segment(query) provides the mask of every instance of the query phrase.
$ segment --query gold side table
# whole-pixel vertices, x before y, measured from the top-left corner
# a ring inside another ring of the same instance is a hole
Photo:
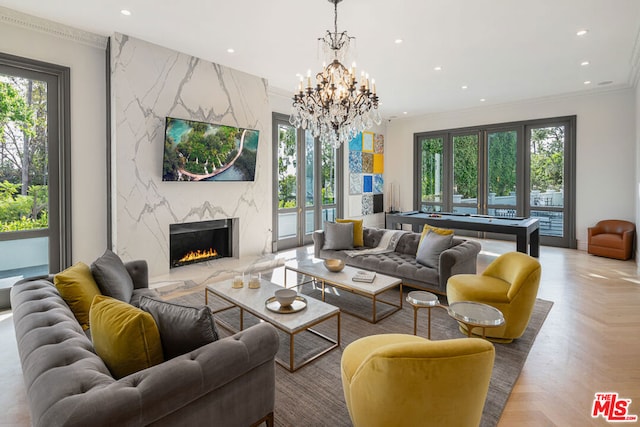
[[[414,329],[413,334],[417,336],[417,318],[418,310],[422,308],[427,308],[428,312],[428,339],[431,339],[431,309],[434,307],[441,307],[438,297],[432,293],[424,291],[413,291],[408,293],[406,300],[413,307],[414,315]]]

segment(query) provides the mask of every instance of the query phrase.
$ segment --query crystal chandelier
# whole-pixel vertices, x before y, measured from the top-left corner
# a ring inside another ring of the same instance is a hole
[[[316,74],[316,84],[312,87],[311,74],[307,74],[307,86],[303,87],[304,82],[301,76],[297,92],[293,95],[293,104],[289,122],[297,128],[309,129],[314,137],[319,137],[322,144],[329,144],[338,149],[342,143],[347,143],[359,133],[382,121],[378,108],[379,103],[374,80],[369,81],[369,76],[362,71],[359,86],[356,77],[356,69],[355,62],[349,70],[340,61],[346,61],[351,41],[356,38],[348,36],[346,30],[338,34],[337,25],[337,4],[343,0],[327,0],[334,5],[334,31],[327,30],[325,37],[318,39],[330,62],[327,66],[323,64],[323,70]]]

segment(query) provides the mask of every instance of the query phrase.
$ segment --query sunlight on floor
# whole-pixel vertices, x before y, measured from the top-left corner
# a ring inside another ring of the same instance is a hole
[[[482,250],[481,249],[480,254],[489,256],[493,257],[497,257],[501,255],[501,253],[486,251],[488,250]]]

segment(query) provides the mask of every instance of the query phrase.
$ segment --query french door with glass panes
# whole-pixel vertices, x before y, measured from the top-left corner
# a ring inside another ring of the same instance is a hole
[[[419,152],[422,158],[421,183],[427,191],[422,191],[420,197],[420,211],[439,211],[463,214],[486,214],[504,216],[515,216],[517,205],[517,139],[518,131],[509,129],[496,129],[489,131],[468,131],[450,132],[419,139]]]
[[[67,267],[71,263],[70,220],[69,144],[67,127],[69,90],[69,68],[4,54],[0,54],[0,254],[0,289],[10,285],[19,279],[57,272]]]
[[[508,217],[530,216],[539,218],[541,243],[554,246],[575,247],[574,183],[575,179],[575,118],[569,117],[456,130],[415,134],[415,209],[425,212],[451,212],[461,214],[475,214]],[[502,236],[492,235],[486,237],[497,238]]]
[[[469,131],[455,131],[416,137],[416,157],[420,158],[419,184],[418,209],[424,212],[450,212],[462,214],[476,214],[507,215],[515,214],[516,200],[516,175],[517,152],[515,142],[516,132],[509,130],[495,130],[489,131],[471,130]]]
[[[570,118],[534,123],[526,127],[527,163],[529,167],[528,187],[525,210],[529,216],[536,217],[540,220],[541,242],[548,245],[575,247],[570,245],[575,239],[575,117]]]
[[[273,251],[311,244],[313,231],[322,228],[325,221],[333,221],[339,215],[341,180],[341,149],[337,150],[327,145],[322,145],[307,131],[289,125],[288,116],[273,113],[273,134],[274,150],[273,154],[274,192],[274,221],[273,228],[274,238]]]

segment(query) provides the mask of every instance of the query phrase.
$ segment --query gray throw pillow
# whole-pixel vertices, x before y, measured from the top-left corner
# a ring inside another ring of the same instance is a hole
[[[328,250],[336,250],[353,249],[353,223],[345,223],[325,222],[325,237],[323,249]]]
[[[214,320],[209,308],[205,306],[199,307],[190,307],[142,296],[140,300],[140,308],[151,314],[156,322],[159,331],[165,359],[169,359],[189,352],[218,339],[218,335]]]
[[[91,267],[91,271],[94,278],[103,295],[109,296],[124,302],[130,303],[134,287],[133,282],[124,264],[118,255],[107,249],[102,256],[92,263]]]
[[[453,234],[443,235],[430,231],[422,240],[417,250],[416,256],[416,260],[418,263],[431,268],[439,268],[439,258],[441,253],[445,250],[451,247],[453,240]]]

